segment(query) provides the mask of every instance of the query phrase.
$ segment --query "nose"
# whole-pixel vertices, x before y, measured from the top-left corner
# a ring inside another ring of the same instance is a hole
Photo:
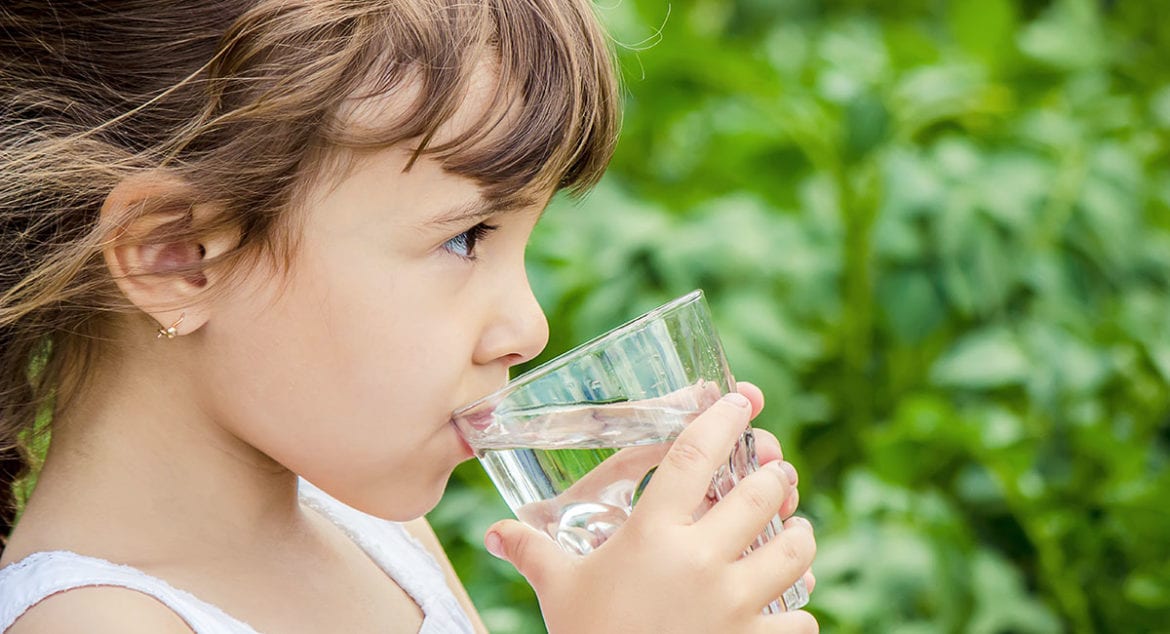
[[[473,360],[477,364],[503,363],[507,367],[523,363],[537,356],[548,344],[549,332],[547,320],[529,285],[526,274],[520,273],[520,279],[510,289],[498,295],[492,320],[482,335]]]

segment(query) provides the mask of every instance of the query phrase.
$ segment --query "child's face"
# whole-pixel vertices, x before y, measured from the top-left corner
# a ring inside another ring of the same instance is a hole
[[[534,357],[547,342],[547,322],[532,294],[524,269],[524,246],[547,200],[488,216],[444,222],[445,217],[483,204],[473,182],[446,172],[431,160],[420,159],[405,173],[406,152],[388,149],[364,160],[339,183],[324,184],[311,193],[301,220],[301,238],[290,269],[284,273],[256,271],[214,308],[204,332],[209,346],[205,406],[236,436],[338,498],[365,511],[393,519],[415,518],[435,505],[454,466],[471,455],[448,420],[452,410],[504,384],[509,366]],[[496,228],[476,239],[465,233],[481,222]]]

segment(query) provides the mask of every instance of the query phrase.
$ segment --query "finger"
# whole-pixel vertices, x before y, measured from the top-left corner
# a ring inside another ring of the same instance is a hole
[[[731,450],[747,425],[751,402],[737,392],[724,396],[703,413],[697,417],[679,434],[666,454],[634,510],[634,516],[659,516],[686,523],[692,523],[694,509],[707,494],[714,474],[720,465],[726,463]]]
[[[783,454],[781,446],[776,436],[769,431],[758,427],[753,427],[753,434],[755,438],[755,445],[758,463],[762,465],[777,460],[783,459]]]
[[[786,519],[796,512],[799,502],[799,490],[794,487],[791,493],[783,503],[779,512],[780,517]]]
[[[759,469],[742,480],[699,521],[711,542],[725,546],[729,561],[737,559],[777,514],[793,489],[779,462],[773,462]]]
[[[794,517],[784,522],[784,529],[763,546],[753,551],[735,563],[750,601],[758,601],[763,605],[777,598],[809,570],[816,553],[816,543],[811,524],[802,517]]]
[[[765,399],[763,393],[755,384],[748,382],[737,382],[736,387],[737,391],[747,397],[751,405],[751,419],[756,418],[763,408],[765,404]]]
[[[810,594],[814,591],[816,583],[816,579],[815,575],[810,568],[809,570],[805,572],[802,578],[805,584],[807,592]]]
[[[779,614],[762,616],[757,622],[756,626],[751,630],[752,634],[819,634],[819,624],[811,614],[803,610],[792,611]]]
[[[493,525],[485,535],[485,546],[491,554],[512,564],[528,581],[533,588],[539,591],[547,581],[551,570],[566,565],[570,556],[554,543],[548,536],[514,520],[503,520]]]

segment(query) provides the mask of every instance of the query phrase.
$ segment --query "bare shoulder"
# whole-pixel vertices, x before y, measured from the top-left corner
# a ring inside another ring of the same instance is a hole
[[[192,631],[180,617],[163,604],[150,596],[126,588],[105,586],[95,586],[74,589],[50,596],[33,607],[22,616],[7,630],[6,634],[86,633],[91,634],[121,633],[126,634],[151,633],[168,634],[191,634]]]

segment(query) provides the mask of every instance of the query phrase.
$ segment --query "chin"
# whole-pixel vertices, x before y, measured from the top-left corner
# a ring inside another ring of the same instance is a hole
[[[350,504],[356,509],[373,516],[392,521],[405,522],[421,518],[436,507],[445,491],[450,474],[450,469],[435,482],[412,482],[408,490],[402,491],[403,482],[397,482],[392,485],[393,492],[388,491],[385,495],[363,496],[360,505]]]

